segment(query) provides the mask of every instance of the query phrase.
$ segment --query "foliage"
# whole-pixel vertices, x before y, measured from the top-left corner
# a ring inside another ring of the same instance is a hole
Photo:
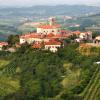
[[[96,56],[98,55],[92,56],[94,55],[85,56],[87,55],[81,55],[81,54],[78,50],[79,44],[75,43],[71,43],[66,45],[64,48],[60,48],[57,53],[52,53],[48,51],[40,50],[36,50],[32,48],[31,47],[31,46],[26,43],[27,44],[23,44],[15,53],[1,53],[2,55],[0,58],[7,60],[8,59],[11,61],[3,66],[5,67],[2,66],[2,72],[1,77],[11,78],[12,81],[14,78],[17,79],[18,85],[16,86],[20,88],[15,89],[15,91],[11,90],[13,92],[5,93],[5,95],[2,95],[3,100],[49,100],[74,100],[82,100],[83,97],[82,93],[87,86],[91,79],[96,69],[93,62],[99,60],[100,56],[100,55]],[[96,52],[94,51],[98,49],[93,49],[93,52]]]
[[[19,35],[11,35],[9,36],[7,41],[10,46],[14,46],[15,44],[19,43]]]
[[[98,31],[95,32],[94,31],[92,37],[94,38],[99,35],[100,35],[100,32]]]

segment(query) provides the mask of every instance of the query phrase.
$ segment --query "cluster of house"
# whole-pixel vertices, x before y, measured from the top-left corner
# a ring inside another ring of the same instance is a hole
[[[48,24],[42,25],[41,23],[41,25],[37,27],[37,31],[36,33],[30,32],[32,33],[23,34],[25,35],[20,36],[20,44],[26,43],[27,42],[29,44],[33,44],[32,47],[36,49],[38,49],[44,47],[44,49],[48,50],[48,49],[52,52],[56,52],[58,49],[59,48],[61,47],[61,39],[64,39],[69,37],[71,35],[69,34],[65,34],[68,32],[66,31],[61,30],[61,27],[58,23],[57,25],[54,19],[50,19],[50,23]]]
[[[36,33],[32,32],[25,34],[21,35],[20,38],[20,45],[21,45],[27,42],[27,43],[32,45],[32,47],[36,49],[40,49],[40,48],[44,47],[45,50],[50,50],[51,52],[55,52],[59,49],[57,48],[60,48],[62,45],[63,47],[62,40],[69,38],[71,36],[75,35],[76,37],[75,41],[77,42],[81,42],[83,40],[92,40],[92,32],[84,32],[76,31],[72,32],[70,31],[62,30],[60,25],[56,23],[55,19],[53,18],[51,18],[49,24],[42,24],[37,27],[37,31]],[[1,48],[6,45],[8,45],[8,43],[2,43],[0,44]]]
[[[85,32],[76,31],[72,33],[76,36],[76,37],[75,41],[78,42],[80,42],[84,40],[90,40],[91,42],[92,38],[92,32],[91,31]]]
[[[48,24],[42,25],[41,23],[41,25],[37,27],[37,32],[35,33],[31,33],[25,34],[21,36],[20,37],[20,44],[26,43],[26,42],[30,44],[34,44],[33,45],[32,47],[37,49],[42,47],[44,44],[44,49],[48,50],[46,49],[48,49],[53,52],[56,52],[57,51],[60,46],[61,48],[62,42],[61,40],[68,38],[71,36],[76,35],[77,37],[78,38],[74,40],[77,42],[80,42],[84,39],[92,40],[92,33],[90,32],[85,32],[83,33],[79,31],[72,32],[70,31],[62,30],[60,25],[58,23],[57,25],[55,19],[51,18],[50,21],[50,23]]]

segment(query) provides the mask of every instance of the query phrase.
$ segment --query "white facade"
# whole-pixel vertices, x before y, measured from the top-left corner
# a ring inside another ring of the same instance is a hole
[[[100,41],[100,36],[97,36],[95,39],[99,41]]]
[[[40,42],[38,43],[42,42],[42,39],[38,38],[30,38],[26,41],[30,44],[34,42]]]
[[[48,50],[50,50],[52,52],[57,52],[58,48],[62,47],[60,46],[62,45],[45,45],[45,49]]]
[[[3,46],[1,44],[0,47],[0,51],[1,51]]]
[[[85,33],[80,33],[79,38],[81,39],[92,40],[92,33],[90,32],[85,32],[87,33],[83,32]]]
[[[37,33],[49,34],[52,33],[55,35],[60,34],[61,33],[61,29],[59,28],[46,29],[42,28],[37,28]]]
[[[57,25],[56,22],[55,18],[50,18],[49,20],[49,24],[45,25],[40,25],[42,26],[37,27],[37,33],[49,34],[52,33],[56,35],[57,34],[61,33],[61,27],[58,23]]]
[[[24,44],[26,41],[26,39],[22,38],[20,38],[20,44]]]
[[[87,39],[87,35],[85,33],[81,33],[79,36],[79,38],[83,39]]]
[[[79,38],[75,39],[75,42],[79,42],[78,43],[82,41],[80,40],[82,39]]]
[[[50,39],[48,38],[29,38],[23,39],[25,38],[20,38],[20,44],[23,44],[27,42],[27,43],[32,44],[34,42],[39,42],[37,43],[45,42],[49,42]]]

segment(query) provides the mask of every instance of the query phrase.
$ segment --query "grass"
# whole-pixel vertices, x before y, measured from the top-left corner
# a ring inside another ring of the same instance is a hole
[[[64,66],[66,69],[66,74],[64,80],[63,78],[62,84],[64,88],[65,89],[69,89],[73,87],[79,83],[80,79],[81,70],[79,69],[75,70],[71,70],[71,68],[69,67],[74,66],[70,63],[65,63]]]
[[[11,94],[17,91],[17,89],[18,91],[20,87],[19,80],[18,79],[14,79],[6,77],[2,77],[0,80],[0,96],[5,96],[9,94]]]
[[[4,19],[6,18],[1,18],[0,21],[0,25],[10,25],[14,24],[19,23],[20,19],[16,18],[12,18]]]
[[[99,99],[100,87],[100,67],[99,69],[100,66],[98,66],[94,72],[93,76],[92,76],[90,81],[87,86],[82,93],[77,96],[84,98],[82,99],[84,100],[99,100],[98,97]],[[79,84],[80,81],[81,71],[80,69],[75,70],[71,70],[71,66],[74,66],[70,63],[65,63],[64,66],[66,69],[66,75],[65,75],[63,80],[62,83],[64,90],[68,90],[67,91],[74,87],[78,84]],[[59,94],[61,95],[65,92],[64,91]],[[58,97],[60,97],[59,95]]]
[[[62,83],[64,87],[64,88],[68,89],[74,87],[76,84],[77,86],[77,84],[79,81],[80,70],[78,70],[75,72],[73,72],[69,70],[69,72],[70,74],[64,78],[64,81],[63,79]]]
[[[36,30],[36,28],[34,27],[22,25],[23,26],[19,26],[18,29],[20,31],[23,33],[31,32]]]
[[[17,89],[18,91],[20,87],[20,83],[18,78],[13,78],[0,74],[0,97],[8,95],[13,93],[17,91]],[[8,64],[9,64],[10,61],[2,60],[0,60],[0,69],[6,68],[4,67]]]
[[[8,63],[9,65],[9,61],[4,60],[0,60],[0,69],[4,68],[4,65],[5,67]]]
[[[95,100],[100,100],[100,83],[99,85],[99,89],[96,93],[96,95],[94,99]]]

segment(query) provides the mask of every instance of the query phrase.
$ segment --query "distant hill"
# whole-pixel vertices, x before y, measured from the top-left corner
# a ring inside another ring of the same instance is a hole
[[[26,17],[29,18],[30,21],[32,17],[32,21],[37,21],[39,19],[47,17],[61,15],[73,16],[80,17],[77,20],[77,21],[73,19],[70,21],[65,22],[65,24],[67,23],[71,23],[71,22],[75,23],[79,22],[80,23],[86,19],[92,19],[92,20],[97,22],[98,24],[100,21],[100,7],[93,6],[77,5],[59,5],[55,6],[41,6],[25,7],[20,8],[12,7],[13,8],[9,7],[0,7],[0,40],[5,40],[9,34],[19,34],[19,30],[18,29],[23,22],[27,20]],[[90,16],[85,16],[88,15]]]
[[[24,8],[26,7],[20,8],[0,8],[0,17],[5,16],[9,16],[7,17],[12,16],[49,16],[62,15],[66,15],[77,16],[85,14],[94,13],[98,13],[100,11],[100,7],[92,6],[78,5],[58,5],[56,6],[38,6],[28,7]]]
[[[88,19],[93,21],[97,24],[100,24],[100,12],[98,13],[96,13],[91,15],[79,17],[80,20],[83,20]]]

